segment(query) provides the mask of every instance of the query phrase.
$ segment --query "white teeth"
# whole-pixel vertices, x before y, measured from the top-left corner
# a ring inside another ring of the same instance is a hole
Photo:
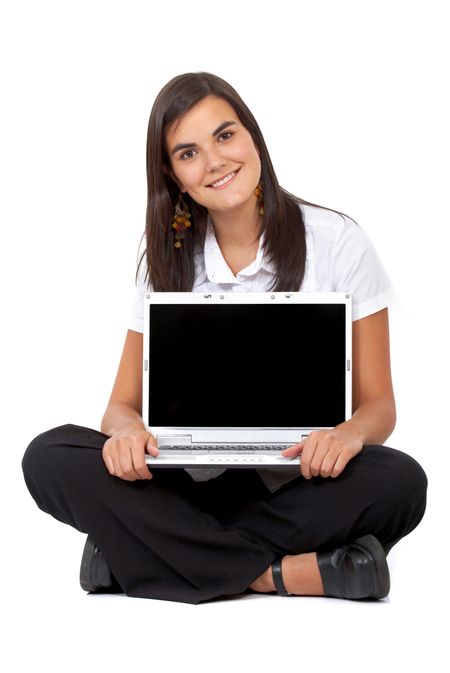
[[[211,184],[212,187],[217,187],[221,186],[231,180],[232,178],[236,173],[236,171],[235,171],[226,176],[221,180],[217,182]]]

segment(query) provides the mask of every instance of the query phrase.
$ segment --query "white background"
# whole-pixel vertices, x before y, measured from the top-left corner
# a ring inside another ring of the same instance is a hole
[[[131,670],[137,666],[157,670],[224,670],[254,666],[255,670],[380,670],[444,670],[444,620],[436,610],[448,607],[447,479],[449,442],[448,437],[448,226],[448,35],[444,2],[389,1],[223,2],[53,1],[1,1],[0,24],[1,94],[1,264],[2,564],[3,591],[0,603],[8,621],[3,656],[11,655],[8,671]],[[20,460],[33,436],[59,424],[72,423],[99,428],[115,376],[133,302],[136,255],[144,228],[146,199],[145,148],[148,117],[155,95],[168,80],[184,71],[211,71],[232,83],[259,121],[281,185],[303,198],[348,213],[368,232],[396,288],[398,299],[391,316],[392,362],[399,423],[387,443],[419,459],[429,477],[429,505],[423,523],[389,554],[392,588],[389,600],[373,604],[324,599],[253,596],[196,606],[115,596],[86,596],[77,583],[84,536],[39,511],[23,483]]]

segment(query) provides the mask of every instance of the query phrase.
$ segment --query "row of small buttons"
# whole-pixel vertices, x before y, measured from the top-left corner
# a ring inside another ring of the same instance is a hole
[[[260,456],[244,456],[240,457],[222,456],[213,456],[209,454],[208,456],[205,456],[205,462],[224,463],[231,463],[233,462],[242,464],[243,461],[248,462],[256,463],[257,462],[265,462],[264,458]]]

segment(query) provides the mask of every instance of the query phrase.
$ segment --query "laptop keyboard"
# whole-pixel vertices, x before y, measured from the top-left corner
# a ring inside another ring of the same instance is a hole
[[[201,444],[179,445],[159,445],[159,450],[171,450],[176,452],[181,451],[198,451],[217,452],[223,451],[244,452],[249,453],[269,451],[281,451],[295,444],[291,443],[289,444],[250,444],[246,445],[240,444]]]
[[[291,459],[282,456],[281,451],[295,444],[291,443],[273,444],[268,443],[254,444],[215,444],[159,445],[160,453],[158,457],[146,456],[146,462],[153,465],[164,464],[171,466],[188,465],[192,467],[217,466],[240,467],[257,465],[285,465],[289,462],[299,463],[299,458]]]

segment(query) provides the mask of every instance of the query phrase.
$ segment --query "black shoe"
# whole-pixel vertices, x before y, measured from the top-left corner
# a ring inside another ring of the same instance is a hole
[[[384,550],[379,541],[371,534],[357,539],[354,543],[337,547],[327,552],[317,552],[317,560],[326,596],[356,600],[365,599],[381,599],[388,595],[390,588],[390,580],[389,571]],[[281,557],[272,566],[272,573],[275,586],[279,595],[293,595],[286,592],[281,573]]]
[[[357,599],[381,599],[388,595],[390,588],[390,580],[389,571],[384,550],[379,541],[372,535],[367,535],[358,539],[352,544],[340,546],[330,551],[317,554],[317,559],[326,595],[340,598]]]
[[[80,576],[80,584],[84,591],[91,592],[123,593],[122,589],[112,574],[105,560],[98,547],[93,543],[92,539],[88,536],[85,545],[81,561]]]

